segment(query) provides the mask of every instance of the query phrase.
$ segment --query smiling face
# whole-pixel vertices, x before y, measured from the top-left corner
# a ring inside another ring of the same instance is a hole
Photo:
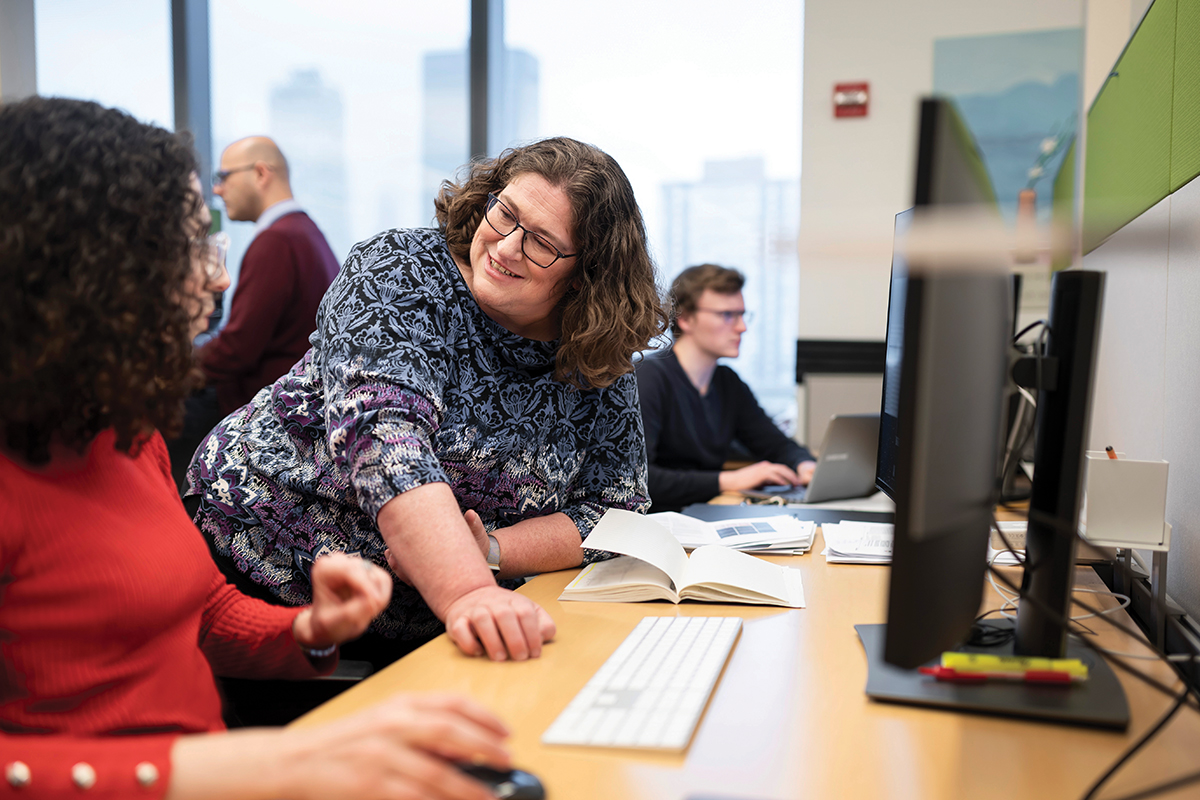
[[[698,299],[696,310],[689,314],[680,316],[677,321],[680,328],[696,348],[714,358],[736,358],[739,353],[741,336],[747,329],[744,316],[745,304],[741,292],[722,294],[706,288]],[[732,312],[734,319],[726,321],[722,312]]]
[[[559,302],[569,286],[576,258],[560,258],[547,268],[536,265],[525,256],[522,250],[523,231],[516,229],[507,236],[501,236],[482,218],[471,243],[469,265],[458,265],[479,306],[488,316],[510,331],[526,338],[548,341],[559,336]],[[513,178],[506,187],[496,194],[523,226],[547,239],[562,253],[576,253],[573,236],[574,220],[569,200],[565,192],[535,173],[523,173]]]

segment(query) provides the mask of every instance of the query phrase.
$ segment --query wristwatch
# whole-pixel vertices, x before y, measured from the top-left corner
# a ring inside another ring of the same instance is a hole
[[[500,569],[500,549],[498,541],[493,535],[488,534],[489,546],[487,556],[487,563],[493,572],[498,572]]]

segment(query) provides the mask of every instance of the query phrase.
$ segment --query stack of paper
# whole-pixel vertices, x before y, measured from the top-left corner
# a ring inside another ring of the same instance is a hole
[[[1023,560],[1026,531],[1026,521],[1002,521],[997,525],[1009,543],[1015,548],[1016,552],[1008,550],[1004,543],[1004,539],[993,532],[989,539],[988,558],[988,563],[1000,566],[1013,566],[1021,564]]]
[[[826,523],[821,526],[826,546],[822,552],[828,563],[869,564],[889,564],[892,556],[893,536],[893,524],[858,522],[845,521],[840,523]]]
[[[784,515],[778,516],[723,520],[716,522],[708,522],[674,512],[663,512],[646,515],[671,532],[685,549],[690,550],[707,545],[718,545],[745,552],[784,555],[797,555],[805,553],[812,547],[816,526],[813,521],[801,521],[793,517]]]

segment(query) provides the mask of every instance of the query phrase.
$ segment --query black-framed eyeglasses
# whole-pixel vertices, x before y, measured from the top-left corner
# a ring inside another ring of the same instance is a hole
[[[485,215],[485,219],[495,232],[505,238],[518,229],[523,230],[522,252],[532,263],[543,268],[550,268],[558,259],[573,257],[579,253],[563,253],[544,237],[529,230],[520,224],[515,214],[498,198],[489,192]]]
[[[712,309],[698,308],[695,310],[719,315],[725,325],[733,325],[740,321],[744,321],[748,326],[753,318],[753,312],[730,310],[718,310]]]
[[[213,186],[219,186],[225,182],[230,176],[236,173],[251,170],[255,168],[256,164],[248,165],[227,170],[219,170],[213,174]]]
[[[230,238],[224,231],[212,234],[190,238],[193,255],[202,263],[207,283],[213,283],[219,280],[226,268],[226,259],[230,244]]]

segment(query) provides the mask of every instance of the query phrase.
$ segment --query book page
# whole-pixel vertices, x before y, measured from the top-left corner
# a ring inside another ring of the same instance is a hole
[[[681,586],[680,594],[685,586],[699,587],[705,584],[726,586],[748,590],[786,602],[790,599],[787,582],[782,567],[743,553],[720,546],[707,546],[695,550],[691,555],[686,574],[686,583]]]
[[[581,547],[632,556],[650,564],[666,573],[677,592],[682,585],[684,576],[688,566],[688,558],[683,548],[671,533],[654,521],[638,513],[617,509],[609,509],[581,545]]]
[[[561,600],[587,600],[621,602],[634,602],[646,600],[663,599],[678,603],[678,597],[672,589],[667,575],[657,568],[638,559],[626,556],[618,556],[610,560],[594,563],[585,567],[565,588],[560,596]]]
[[[675,512],[659,512],[646,515],[647,520],[652,520],[669,531],[684,548],[691,549],[708,544],[720,544],[720,536],[716,533],[714,524]]]

